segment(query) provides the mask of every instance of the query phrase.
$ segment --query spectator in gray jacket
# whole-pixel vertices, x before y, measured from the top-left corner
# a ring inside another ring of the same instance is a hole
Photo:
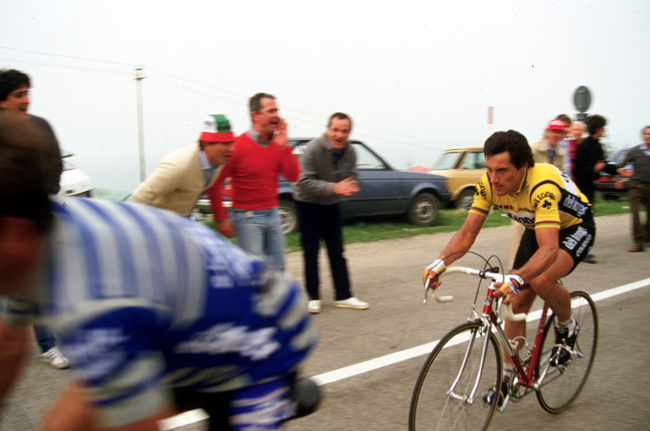
[[[646,126],[642,131],[642,135],[644,142],[640,145],[632,148],[628,153],[617,172],[623,176],[630,177],[629,192],[630,204],[633,224],[632,229],[632,234],[633,246],[627,251],[632,252],[638,252],[643,251],[646,244],[650,247],[650,218],[648,217],[650,209],[650,126]],[[645,205],[646,211],[646,220],[645,227],[641,225],[639,213],[641,205]]]
[[[352,122],[349,116],[343,113],[337,112],[330,117],[327,130],[323,136],[309,142],[300,160],[302,171],[300,178],[294,185],[294,195],[301,233],[301,241],[304,252],[305,284],[309,298],[308,309],[311,313],[319,313],[321,309],[319,286],[318,255],[321,237],[325,240],[336,294],[334,306],[361,310],[369,308],[369,304],[354,297],[351,292],[346,260],[343,255],[343,245],[341,219],[339,204],[343,196],[349,196],[359,191],[355,151],[347,141],[352,127]]]

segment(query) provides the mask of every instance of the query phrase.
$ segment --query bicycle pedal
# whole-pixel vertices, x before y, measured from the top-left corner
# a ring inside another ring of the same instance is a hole
[[[492,406],[495,401],[495,397],[499,397],[497,401],[497,410],[503,412],[510,398],[509,393],[503,394],[500,390],[494,387],[488,391],[482,394],[482,399],[485,406],[488,407]]]
[[[494,388],[483,394],[482,395],[482,399],[485,406],[488,407],[493,403],[494,396],[498,395],[497,394],[497,392]]]
[[[574,351],[565,344],[560,345],[556,344],[553,349],[557,349],[555,353],[549,358],[550,364],[561,372],[563,372],[570,363],[575,359],[576,355],[575,351]],[[563,350],[569,353],[569,357],[560,364],[560,355]]]

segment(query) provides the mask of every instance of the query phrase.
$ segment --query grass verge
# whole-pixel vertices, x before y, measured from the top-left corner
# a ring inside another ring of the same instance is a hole
[[[343,231],[344,240],[345,244],[411,237],[424,234],[433,234],[443,232],[453,232],[459,230],[465,219],[468,211],[452,209],[444,209],[439,212],[436,226],[430,227],[422,227],[413,225],[405,221],[403,216],[379,216],[345,220]],[[626,196],[615,200],[609,200],[597,199],[595,205],[595,215],[600,216],[629,213],[629,202]],[[484,223],[484,227],[493,227],[511,224],[511,219],[501,216],[501,211],[494,209]],[[301,250],[299,233],[286,235],[286,252],[289,253]],[[214,227],[214,223],[210,221],[206,222],[209,227]]]

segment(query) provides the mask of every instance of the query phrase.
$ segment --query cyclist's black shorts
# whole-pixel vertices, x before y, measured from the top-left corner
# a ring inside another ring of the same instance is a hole
[[[570,254],[573,260],[573,266],[569,272],[570,274],[575,268],[587,255],[589,251],[594,244],[595,238],[595,224],[593,219],[561,230],[559,234],[560,248]],[[534,230],[526,228],[521,240],[512,269],[518,269],[525,265],[539,248],[536,238]]]

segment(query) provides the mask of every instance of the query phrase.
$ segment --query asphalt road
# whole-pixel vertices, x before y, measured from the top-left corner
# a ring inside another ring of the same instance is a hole
[[[441,288],[456,297],[451,304],[423,303],[423,291],[419,280],[422,268],[433,260],[453,234],[437,234],[404,239],[349,245],[346,250],[355,295],[372,304],[368,311],[343,310],[332,306],[332,292],[325,256],[321,256],[323,313],[315,316],[320,335],[319,345],[304,366],[304,374],[323,377],[327,373],[437,340],[468,317],[475,292],[475,279],[457,275],[450,276]],[[582,394],[570,409],[560,415],[551,415],[542,410],[533,394],[496,415],[490,429],[513,430],[527,429],[618,430],[647,429],[650,422],[650,350],[648,346],[650,290],[647,286],[597,302],[600,324],[599,348],[590,378]],[[420,356],[323,385],[327,394],[322,408],[313,415],[289,423],[285,430],[406,430],[410,396],[425,356]],[[599,261],[596,265],[582,264],[563,282],[571,290],[582,290],[593,294],[650,277],[649,252],[629,254],[629,215],[597,217],[597,237],[594,251]],[[8,408],[0,418],[0,431],[37,429],[38,418],[70,377],[71,372],[55,370],[33,358],[22,381],[10,399]],[[484,256],[496,255],[507,260],[510,227],[484,229],[472,249]],[[287,271],[302,280],[301,254],[295,253],[288,256]],[[479,258],[469,255],[456,263],[465,266],[479,266]],[[529,323],[529,333],[537,325]]]

